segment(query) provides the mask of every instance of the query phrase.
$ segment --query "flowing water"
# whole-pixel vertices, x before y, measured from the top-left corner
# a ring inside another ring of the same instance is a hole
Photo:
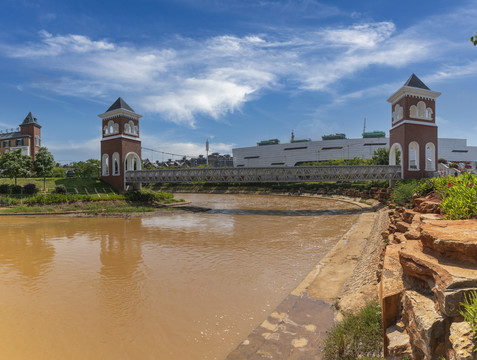
[[[0,216],[0,359],[222,359],[241,342],[306,275],[357,219],[356,206],[347,203],[314,198],[238,195],[184,195],[176,195],[213,210],[195,213],[173,211],[136,218],[80,218],[49,216]]]

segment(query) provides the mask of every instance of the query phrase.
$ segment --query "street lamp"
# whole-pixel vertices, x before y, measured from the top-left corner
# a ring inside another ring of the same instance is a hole
[[[208,139],[207,137],[206,144],[206,164],[208,168],[208,159],[209,143]]]

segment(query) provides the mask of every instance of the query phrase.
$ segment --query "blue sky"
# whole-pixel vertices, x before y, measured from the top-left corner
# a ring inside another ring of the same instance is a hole
[[[361,137],[363,118],[367,118],[367,130],[389,131],[392,111],[386,100],[414,73],[432,89],[443,93],[437,100],[437,117],[440,137],[467,138],[470,145],[477,145],[477,50],[468,39],[477,32],[477,0],[451,1],[322,1],[306,0],[284,1],[260,0],[170,0],[104,1],[0,0],[0,95],[2,109],[0,129],[16,128],[31,110],[42,126],[42,140],[58,161],[65,162],[99,158],[101,122],[97,115],[103,113],[120,95],[138,113],[143,115],[139,126],[144,147],[185,155],[205,154],[205,140],[209,138],[211,152],[230,153],[233,147],[253,146],[258,141],[275,137],[286,143],[294,129],[296,139],[307,138],[318,140],[325,134],[343,132],[350,138]],[[144,151],[142,156],[157,160],[167,157]]]

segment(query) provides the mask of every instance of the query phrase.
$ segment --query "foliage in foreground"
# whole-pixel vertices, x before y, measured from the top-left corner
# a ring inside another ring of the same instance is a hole
[[[474,290],[464,296],[464,301],[459,304],[464,308],[459,313],[464,317],[464,321],[466,321],[470,326],[474,334],[474,344],[477,343],[477,291]],[[475,353],[477,351],[477,347],[473,349]]]
[[[435,192],[440,196],[442,200],[440,205],[446,219],[452,220],[473,218],[477,217],[477,176],[469,173],[465,173],[457,176],[450,176],[427,179],[420,182],[416,188],[416,193],[422,196],[426,195],[431,192]]]
[[[413,195],[416,191],[418,185],[418,181],[413,179],[397,181],[391,192],[391,201],[396,204],[400,205],[404,205],[412,202]]]
[[[356,314],[346,314],[341,322],[336,323],[327,333],[327,337],[325,342],[323,359],[327,360],[338,359],[354,359],[368,357],[379,357],[382,349],[382,329],[381,310],[380,305],[376,302],[372,302],[368,304]]]

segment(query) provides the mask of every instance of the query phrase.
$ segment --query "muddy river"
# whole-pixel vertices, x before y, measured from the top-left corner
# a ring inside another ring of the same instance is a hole
[[[240,343],[296,286],[357,219],[356,206],[349,203],[322,199],[272,196],[179,194],[175,195],[212,210],[204,212],[169,211],[137,218],[79,218],[52,216],[0,216],[0,359],[222,359]]]

